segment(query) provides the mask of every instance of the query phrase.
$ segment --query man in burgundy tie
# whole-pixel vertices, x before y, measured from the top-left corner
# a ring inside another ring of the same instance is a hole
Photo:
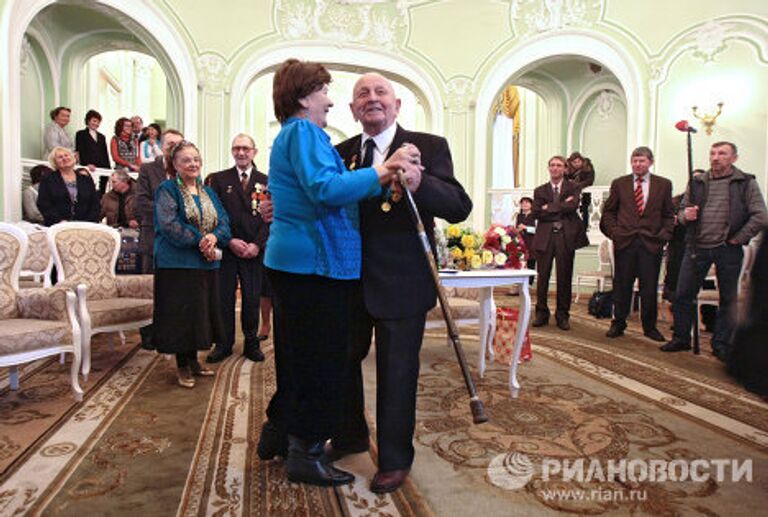
[[[615,257],[613,283],[614,317],[606,337],[615,338],[623,335],[630,310],[635,279],[639,280],[641,307],[641,317],[644,335],[654,341],[663,342],[664,338],[657,328],[657,296],[658,282],[664,245],[671,239],[674,226],[674,210],[672,202],[672,184],[670,180],[650,173],[649,169],[653,163],[653,152],[647,147],[638,147],[631,154],[632,174],[615,179],[611,184],[609,196],[604,205],[600,226],[606,237],[613,240]]]

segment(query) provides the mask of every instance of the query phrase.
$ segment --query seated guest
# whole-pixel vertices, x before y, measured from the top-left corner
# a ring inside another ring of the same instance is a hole
[[[74,150],[74,144],[72,139],[64,128],[70,123],[71,111],[68,107],[60,106],[50,111],[50,117],[52,121],[45,129],[44,136],[44,151],[43,158],[47,159],[51,152],[56,147],[62,147],[70,150]]]
[[[287,473],[290,481],[326,486],[345,484],[355,480],[352,474],[335,468],[323,455],[325,441],[336,431],[342,416],[344,373],[352,332],[350,319],[361,268],[361,242],[358,217],[358,200],[381,195],[383,185],[389,185],[394,172],[401,168],[408,174],[420,174],[417,149],[411,145],[400,147],[384,164],[348,171],[326,132],[327,114],[333,103],[328,97],[329,72],[320,64],[289,59],[283,63],[274,76],[273,95],[275,114],[282,126],[271,150],[269,186],[275,208],[265,258],[273,290],[275,330],[276,367],[281,375],[287,375],[296,395],[287,417],[288,442]]]
[[[159,125],[155,123],[152,123],[145,127],[140,140],[139,150],[142,163],[154,161],[156,158],[164,156],[160,144],[160,140],[161,130]]]
[[[49,226],[64,221],[83,221],[98,222],[100,210],[98,197],[92,177],[83,168],[84,174],[75,170],[75,157],[72,150],[61,147],[54,147],[49,156],[49,161],[54,170],[42,179],[40,183],[37,205],[44,219],[45,226]]]
[[[532,210],[533,206],[533,199],[529,197],[522,197],[520,200],[520,211],[516,217],[515,225],[517,229],[521,234],[528,250],[528,258],[526,262],[526,268],[536,270],[536,261],[532,246],[535,233],[536,221]],[[531,277],[529,283],[532,284],[535,277]]]
[[[47,175],[51,172],[50,168],[44,165],[37,165],[31,169],[29,173],[30,177],[31,183],[23,192],[22,206],[23,210],[23,220],[33,223],[40,224],[44,224],[44,219],[37,206],[37,202],[39,191],[39,184],[43,177]]]
[[[112,157],[115,164],[115,169],[123,168],[127,168],[134,172],[138,172],[140,168],[141,160],[138,154],[137,143],[133,138],[132,127],[132,121],[125,117],[120,117],[115,124],[114,135],[111,140],[110,149]]]
[[[86,113],[85,120],[86,128],[80,130],[76,133],[75,144],[75,148],[78,154],[80,164],[84,165],[92,172],[97,168],[110,168],[109,155],[107,149],[105,136],[98,131],[102,118],[101,114],[94,110],[90,110]]]
[[[578,152],[573,152],[569,157],[567,161],[567,170],[565,174],[565,178],[575,182],[581,191],[580,204],[579,209],[585,228],[589,227],[589,207],[591,203],[591,193],[582,191],[594,184],[595,176],[594,168],[590,159],[583,156]]]
[[[173,178],[162,182],[155,193],[154,206],[155,236],[154,245],[155,272],[154,281],[154,309],[151,341],[159,353],[175,354],[178,371],[177,383],[184,388],[194,388],[196,376],[212,376],[215,372],[200,365],[197,355],[198,350],[208,350],[212,342],[221,342],[225,335],[219,304],[219,267],[222,248],[228,245],[230,234],[228,217],[215,193],[208,187],[204,187],[201,180],[201,158],[193,143],[182,141],[173,148],[167,166],[167,172]]]
[[[139,226],[134,214],[136,191],[136,183],[128,174],[125,169],[113,172],[110,179],[112,189],[104,195],[101,200],[101,218],[106,218],[106,224],[114,227],[138,229]]]

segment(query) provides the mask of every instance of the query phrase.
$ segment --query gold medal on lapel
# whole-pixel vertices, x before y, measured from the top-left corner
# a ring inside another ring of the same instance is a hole
[[[385,200],[381,205],[381,210],[386,213],[390,211],[392,207],[388,200]]]

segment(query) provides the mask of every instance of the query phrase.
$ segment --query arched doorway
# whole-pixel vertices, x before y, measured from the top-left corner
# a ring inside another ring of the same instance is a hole
[[[580,34],[561,32],[523,45],[497,62],[479,89],[475,125],[475,146],[474,150],[475,172],[473,186],[475,209],[473,213],[473,226],[483,227],[491,217],[492,203],[492,185],[493,127],[496,115],[494,106],[503,90],[513,84],[535,91],[539,96],[557,98],[547,90],[566,91],[568,86],[558,77],[561,67],[584,67],[586,75],[590,66],[599,68],[599,73],[584,82],[579,92],[590,91],[607,81],[600,75],[609,73],[611,88],[604,88],[622,94],[620,105],[624,110],[625,128],[623,143],[624,149],[646,140],[648,129],[645,119],[640,116],[647,100],[647,92],[641,86],[639,70],[631,58],[605,40]],[[595,95],[580,103],[581,108],[575,111],[579,98],[563,92],[561,97],[568,102],[547,111],[540,127],[538,159],[533,166],[546,172],[539,162],[552,155],[570,152],[569,146],[584,143],[572,136],[585,125],[584,106],[599,101]],[[532,178],[538,181],[538,171]]]
[[[83,93],[78,91],[78,66],[94,54],[108,50],[127,49],[140,50],[156,58],[166,75],[169,94],[168,119],[193,138],[196,132],[197,117],[195,113],[197,76],[187,45],[179,34],[155,6],[148,4],[137,10],[132,0],[75,1],[64,4],[50,0],[20,0],[13,3],[5,20],[8,24],[0,51],[9,59],[1,68],[3,84],[7,85],[2,112],[2,127],[6,137],[2,139],[3,195],[3,213],[6,220],[19,219],[21,212],[22,163],[21,122],[26,115],[22,109],[22,84],[23,48],[35,45],[29,41],[35,40],[41,49],[37,57],[46,61],[49,83],[38,81],[38,85],[44,93],[46,101],[53,100],[52,105],[70,104]],[[73,18],[77,23],[60,23],[63,15]],[[81,119],[84,113],[72,113],[75,120]],[[47,21],[37,24],[36,19]],[[11,133],[17,137],[7,138]]]

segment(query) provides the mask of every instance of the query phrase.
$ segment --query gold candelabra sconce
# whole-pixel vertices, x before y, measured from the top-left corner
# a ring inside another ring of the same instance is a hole
[[[711,135],[715,124],[717,119],[722,112],[723,102],[717,102],[717,111],[713,114],[709,113],[705,113],[701,116],[698,111],[698,106],[692,106],[692,112],[693,116],[700,120],[706,131],[706,135]]]

